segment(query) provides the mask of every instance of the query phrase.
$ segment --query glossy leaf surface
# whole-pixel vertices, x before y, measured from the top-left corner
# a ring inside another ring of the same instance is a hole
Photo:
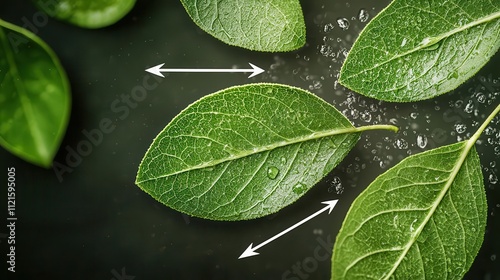
[[[226,1],[208,0],[203,1],[191,0],[181,0],[188,14],[197,25],[206,32],[218,39],[228,44],[252,50],[271,52],[278,52],[295,50],[301,47],[305,44],[305,25],[301,7],[298,0],[270,0],[240,1],[230,0]]]
[[[487,208],[483,179],[479,158],[474,147],[475,139],[446,146],[408,157],[379,177],[358,197],[352,205],[337,237],[332,258],[332,279],[461,279],[470,267],[482,244],[486,224]]]
[[[41,166],[49,167],[64,135],[68,121],[70,110],[70,91],[68,81],[65,72],[53,51],[39,38],[28,31],[4,21],[0,20],[0,144],[12,153],[28,161]]]
[[[369,23],[361,33],[349,53],[340,73],[339,82],[349,88],[364,95],[381,100],[401,102],[416,101],[431,98],[453,90],[476,73],[497,51],[500,46],[500,2],[487,0],[472,1],[462,0],[443,1],[435,0],[395,0]]]
[[[198,217],[217,220],[240,220],[260,217],[273,213],[295,201],[337,165],[358,141],[360,131],[370,128],[354,128],[348,120],[332,106],[312,94],[300,89],[276,84],[252,84],[227,89],[207,96],[192,104],[172,120],[156,138],[147,152],[139,168],[136,183],[146,192],[162,203],[176,210]]]
[[[33,0],[37,7],[47,14],[56,18],[84,28],[102,28],[114,24],[125,16],[133,7],[136,1],[137,0],[100,0],[96,1],[68,0],[54,0],[50,1],[42,0]]]

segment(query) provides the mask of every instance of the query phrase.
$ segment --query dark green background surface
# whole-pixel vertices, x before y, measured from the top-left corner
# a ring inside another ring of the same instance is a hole
[[[18,218],[16,230],[16,275],[7,274],[5,227],[0,227],[1,274],[15,279],[87,279],[205,279],[329,279],[331,246],[326,240],[334,240],[352,200],[378,175],[408,155],[467,138],[500,101],[500,58],[498,54],[473,78],[453,92],[429,101],[401,104],[384,103],[355,94],[335,83],[345,52],[365,25],[356,18],[361,7],[369,11],[370,19],[390,2],[317,0],[302,2],[307,28],[307,46],[293,53],[258,53],[228,46],[204,33],[192,23],[179,1],[138,1],[133,11],[115,26],[96,30],[86,30],[50,19],[45,24],[35,25],[36,33],[54,49],[67,71],[71,83],[73,104],[70,124],[55,162],[67,165],[68,150],[75,150],[87,139],[83,131],[98,129],[102,119],[111,119],[115,128],[104,136],[70,173],[63,174],[60,182],[55,172],[28,164],[0,149],[0,182],[7,182],[7,167],[16,167],[16,214]],[[186,106],[205,95],[230,86],[252,82],[278,82],[307,89],[334,105],[356,124],[392,123],[402,128],[398,134],[385,131],[367,132],[341,165],[296,203],[273,216],[250,221],[236,222],[217,222],[187,217],[158,203],[134,185],[137,168],[152,140],[167,123]],[[500,150],[500,127],[498,117],[476,147],[481,158],[489,208],[487,231],[481,251],[466,279],[500,279],[500,218],[500,186],[498,182]],[[248,61],[268,71],[250,80],[243,74],[171,74],[158,82],[143,70],[164,62],[170,68],[248,68]],[[243,260],[236,259],[251,243],[258,244],[323,207],[319,202],[336,198],[341,199],[331,215],[324,214],[259,250],[261,255]],[[20,26],[43,18],[27,0],[8,4],[0,3],[0,18]],[[159,84],[132,107],[121,99],[143,84],[144,77]],[[0,194],[1,224],[6,224],[6,186]],[[349,20],[350,27],[343,31],[335,21],[343,16]],[[429,142],[423,149],[417,145],[417,135],[425,135]],[[339,180],[343,183],[337,194],[334,183]]]

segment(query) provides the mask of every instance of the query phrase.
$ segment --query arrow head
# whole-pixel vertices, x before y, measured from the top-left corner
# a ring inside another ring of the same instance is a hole
[[[257,255],[259,255],[259,253],[254,251],[256,249],[252,248],[253,244],[253,242],[240,256],[238,259],[240,259],[245,258]]]
[[[322,204],[325,204],[329,206],[327,207],[325,207],[325,209],[329,209],[328,215],[329,214],[331,213],[333,209],[336,205],[338,201],[338,198],[337,200],[333,200],[327,201],[322,202]]]
[[[264,70],[257,66],[251,63],[248,64],[252,67],[253,71],[253,73],[247,78],[251,78],[264,72]]]
[[[156,66],[149,68],[144,71],[146,71],[153,74],[164,78],[164,76],[161,72],[162,69],[161,69],[165,63],[161,64],[160,64]]]

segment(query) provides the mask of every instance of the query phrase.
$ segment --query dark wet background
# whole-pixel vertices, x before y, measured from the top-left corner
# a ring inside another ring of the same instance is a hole
[[[500,56],[496,56],[474,77],[452,93],[428,101],[403,104],[382,103],[351,92],[336,84],[336,76],[347,51],[359,32],[389,1],[316,1],[302,1],[307,27],[307,46],[295,52],[280,54],[258,53],[228,46],[204,33],[192,23],[179,1],[139,1],[133,11],[115,26],[97,30],[86,30],[53,20],[41,21],[28,0],[0,4],[0,18],[19,25],[33,24],[36,33],[54,49],[66,69],[71,82],[73,103],[70,125],[55,161],[70,167],[72,172],[57,176],[56,172],[29,165],[0,149],[0,179],[6,183],[7,167],[15,166],[17,180],[16,277],[28,279],[329,279],[331,244],[352,201],[375,177],[407,156],[468,137],[500,101]],[[382,131],[367,132],[343,163],[299,201],[273,216],[245,222],[217,222],[187,217],[158,203],[133,184],[139,162],[155,136],[181,110],[202,96],[230,86],[262,81],[283,83],[308,89],[334,105],[356,124],[392,123],[402,128],[398,134]],[[500,128],[498,121],[484,133],[477,148],[481,158],[488,200],[488,224],[484,244],[466,279],[500,279],[499,261],[500,257],[500,187],[499,182]],[[249,81],[244,74],[173,74],[157,81],[143,69],[162,63],[172,67],[199,68],[247,68],[250,61],[268,71]],[[251,243],[258,244],[321,208],[320,201],[340,198],[332,214],[320,216],[260,250],[260,256],[242,260],[236,259]],[[81,160],[67,159],[69,150],[77,150],[87,139],[83,132],[98,129],[102,119],[111,119],[116,129],[104,135]],[[7,252],[6,227],[0,227],[1,260],[5,260]],[[150,88],[135,102],[127,103],[123,97],[140,91],[141,87]],[[2,207],[6,207],[6,188],[0,194]],[[2,261],[0,276],[6,273],[6,262]],[[361,9],[368,13],[370,18],[358,17]]]

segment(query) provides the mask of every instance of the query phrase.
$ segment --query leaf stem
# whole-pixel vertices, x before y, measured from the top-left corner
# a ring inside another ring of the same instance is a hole
[[[356,126],[355,131],[360,132],[372,130],[389,130],[397,133],[399,130],[399,128],[393,125],[370,125],[368,126],[357,127]]]
[[[485,120],[483,123],[469,140],[467,144],[470,146],[474,145],[482,133],[490,123],[493,119],[500,111],[500,103],[494,110]]]

